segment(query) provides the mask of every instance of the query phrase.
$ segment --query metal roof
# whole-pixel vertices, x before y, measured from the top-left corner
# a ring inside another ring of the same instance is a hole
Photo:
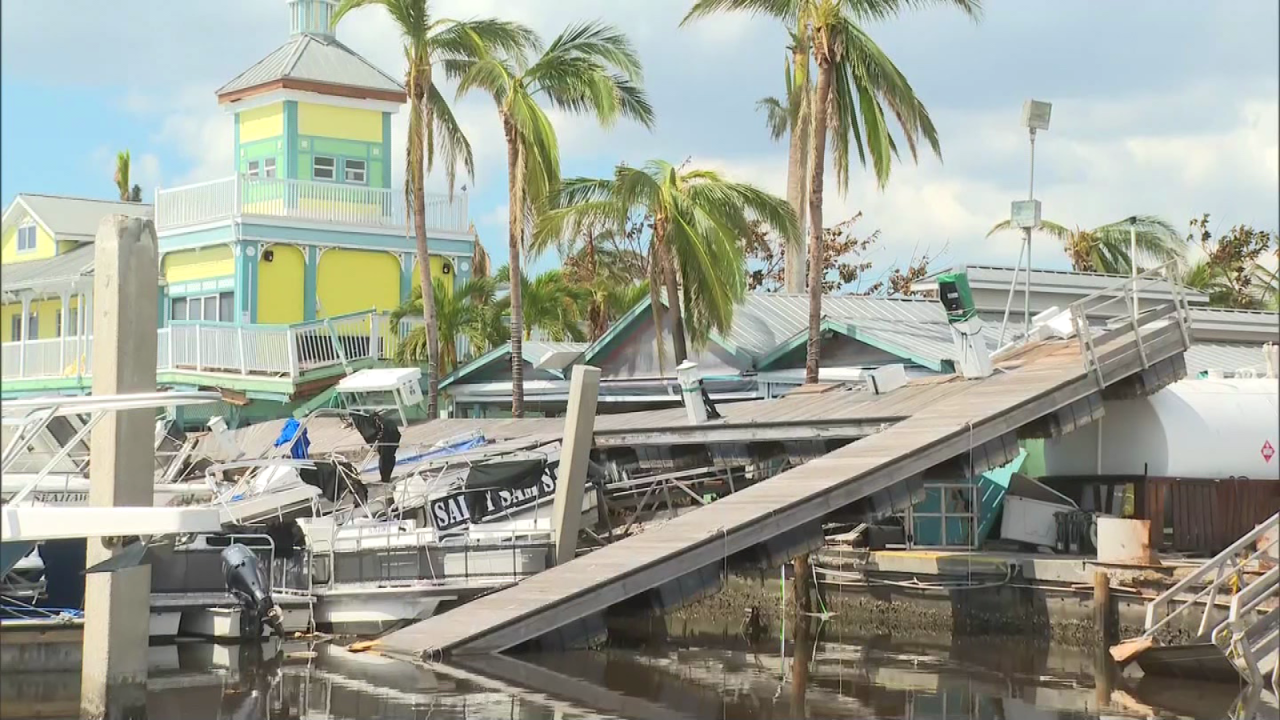
[[[19,193],[5,215],[6,225],[16,216],[13,211],[20,203],[32,217],[58,240],[72,240],[80,242],[92,242],[103,219],[109,215],[118,214],[149,218],[153,217],[153,209],[150,204],[28,193]]]
[[[1192,325],[1192,336],[1195,341],[1262,343],[1267,342],[1280,342],[1280,314],[1272,311],[1260,311],[1219,308],[1194,307],[1190,310]]]
[[[93,244],[84,244],[65,253],[46,259],[6,265],[0,276],[0,291],[7,293],[34,288],[36,286],[92,274],[95,248]]]
[[[1217,370],[1232,372],[1243,369],[1252,369],[1262,373],[1266,371],[1266,362],[1261,345],[1249,344],[1194,342],[1184,354],[1187,368],[1187,376],[1192,378],[1207,370]]]
[[[216,91],[218,96],[259,86],[279,80],[292,79],[340,86],[371,89],[387,92],[404,93],[405,89],[399,82],[334,38],[308,34],[299,34]]]
[[[1032,292],[1043,291],[1085,295],[1115,287],[1130,277],[1123,275],[1065,270],[1031,269]],[[1008,288],[1015,275],[1015,268],[1000,266],[962,264],[932,273],[914,285],[919,290],[936,290],[936,278],[945,273],[966,272],[971,288]],[[1170,295],[1171,291],[1166,281],[1144,286],[1140,296],[1153,296]],[[1190,303],[1208,303],[1207,295],[1184,287],[1183,291]],[[1019,272],[1020,283],[1025,280],[1025,272]]]
[[[757,358],[770,352],[798,333],[807,330],[809,301],[806,294],[760,294],[748,294],[745,302],[735,311],[730,333],[723,339],[735,347]],[[851,296],[825,296],[822,303],[823,318],[870,327],[865,321],[877,321],[888,324],[905,323],[940,323],[946,333],[946,317],[942,307],[936,300],[916,298],[894,298]]]

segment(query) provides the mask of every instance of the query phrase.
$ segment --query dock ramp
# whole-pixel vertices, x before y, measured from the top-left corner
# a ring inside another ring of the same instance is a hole
[[[1134,313],[1129,283],[1122,287],[1085,299],[1069,308],[1077,332],[1074,338],[1035,340],[997,359],[995,374],[983,379],[951,382],[932,402],[884,430],[700,508],[541,573],[518,584],[386,636],[372,646],[387,653],[429,660],[454,655],[500,652],[518,647],[544,649],[574,646],[603,632],[605,610],[634,597],[662,608],[716,588],[728,568],[747,555],[776,562],[806,551],[821,541],[820,521],[833,513],[875,516],[903,509],[926,469],[959,459],[974,469],[1002,464],[1016,452],[1020,428],[1075,427],[1070,419],[1097,409],[1102,392],[1153,392],[1186,373],[1181,355],[1188,345],[1188,311],[1182,298]],[[1103,328],[1096,327],[1098,306],[1122,303],[1122,311]]]

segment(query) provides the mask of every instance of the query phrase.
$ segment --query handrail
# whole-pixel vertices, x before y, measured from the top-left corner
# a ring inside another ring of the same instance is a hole
[[[1159,621],[1155,620],[1157,610],[1163,606],[1167,608],[1176,600],[1178,595],[1206,579],[1210,574],[1224,567],[1240,552],[1253,544],[1280,521],[1280,513],[1276,513],[1233,543],[1223,551],[1154,599],[1147,603],[1144,637],[1151,636],[1175,617],[1187,611],[1202,597],[1230,580],[1231,575],[1220,573],[1217,578]],[[1263,547],[1257,549],[1234,567],[1237,569],[1255,560],[1277,544],[1277,540],[1272,540]]]

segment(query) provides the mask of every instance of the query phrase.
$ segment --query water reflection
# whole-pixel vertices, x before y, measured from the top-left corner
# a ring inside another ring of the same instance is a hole
[[[639,646],[556,654],[462,658],[447,666],[420,667],[370,654],[354,654],[333,646],[272,642],[258,654],[247,648],[194,643],[152,648],[147,717],[222,720],[230,718],[327,720],[379,718],[461,719],[688,718],[900,718],[952,720],[1131,717],[1277,717],[1274,695],[1257,701],[1229,686],[1121,677],[1088,651],[1015,643],[837,637],[819,628],[803,627],[791,638],[752,643],[739,636],[670,633]],[[7,667],[0,677],[0,718],[75,718],[80,678],[74,673],[19,673]]]

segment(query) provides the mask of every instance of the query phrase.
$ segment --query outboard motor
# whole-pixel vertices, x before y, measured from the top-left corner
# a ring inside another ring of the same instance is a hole
[[[221,553],[227,589],[241,604],[240,629],[242,638],[259,638],[264,624],[269,625],[278,637],[283,637],[280,608],[275,604],[259,570],[259,559],[244,545],[237,543],[228,546]]]

